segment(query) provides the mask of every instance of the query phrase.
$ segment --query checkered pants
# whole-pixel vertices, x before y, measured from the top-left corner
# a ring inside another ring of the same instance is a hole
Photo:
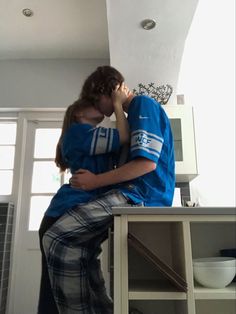
[[[53,292],[60,314],[113,314],[113,302],[107,294],[98,256],[101,251],[101,243],[106,239],[109,226],[113,224],[113,219],[111,209],[114,206],[127,206],[127,199],[119,192],[114,190],[91,202],[79,206],[70,210],[55,223],[45,234],[43,238],[43,244],[45,253],[47,260],[50,279]]]

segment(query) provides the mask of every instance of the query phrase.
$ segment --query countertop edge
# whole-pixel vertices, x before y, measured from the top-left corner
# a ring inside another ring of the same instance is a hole
[[[113,207],[112,210],[112,214],[115,215],[235,215],[236,218],[236,208],[234,207],[149,207],[133,206],[128,206],[126,207]]]

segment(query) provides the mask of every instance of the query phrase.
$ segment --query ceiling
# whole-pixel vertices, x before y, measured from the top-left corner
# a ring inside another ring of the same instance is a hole
[[[104,59],[109,58],[108,32],[106,6],[106,0],[42,0],[38,1],[34,0],[0,0],[0,59],[29,59],[84,58],[99,58]],[[24,8],[31,8],[35,14],[31,17],[26,17],[21,13]]]

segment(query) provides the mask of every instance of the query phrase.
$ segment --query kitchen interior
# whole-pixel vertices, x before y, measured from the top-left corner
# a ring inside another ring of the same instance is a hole
[[[40,168],[43,162],[51,167],[54,151],[65,109],[77,98],[84,80],[99,65],[110,64],[122,72],[129,87],[136,90],[153,83],[155,87],[171,85],[172,91],[163,107],[170,119],[175,141],[176,171],[176,187],[173,208],[141,208],[131,212],[127,209],[118,208],[114,211],[115,223],[114,233],[105,244],[101,258],[107,286],[114,298],[115,314],[232,314],[236,312],[235,252],[236,248],[235,193],[235,7],[234,1],[177,0],[122,0],[116,1],[108,0],[36,1],[24,0],[7,2],[0,0],[0,215],[0,314],[36,314],[40,275],[40,257],[37,232],[40,221],[49,199],[60,185],[69,178],[59,178],[51,168]],[[114,125],[113,117],[104,121],[104,126]],[[1,156],[7,149],[12,154],[6,158]],[[49,151],[45,156],[41,153],[45,145]]]

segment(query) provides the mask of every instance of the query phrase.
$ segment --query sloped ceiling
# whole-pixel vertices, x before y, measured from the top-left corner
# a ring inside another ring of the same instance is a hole
[[[0,0],[0,59],[31,59],[84,58],[88,59],[97,58],[109,58],[109,42],[115,43],[118,48],[125,42],[138,50],[139,46],[143,43],[147,46],[147,55],[153,51],[163,49],[163,42],[176,47],[179,41],[181,45],[187,34],[196,5],[197,0],[84,0],[4,0]],[[145,18],[156,18],[158,25],[155,36],[151,33],[144,32],[140,27],[140,21]],[[35,14],[31,17],[26,17],[21,13],[24,8],[31,8]],[[114,28],[122,30],[116,33],[116,37],[112,37],[114,33]],[[110,21],[108,30],[107,16]],[[108,42],[108,32],[110,37]]]
[[[174,90],[172,99],[174,103],[179,73],[185,42],[196,8],[198,0],[79,0],[0,0],[0,60],[25,59],[69,59],[106,60],[110,60],[110,64],[118,68],[124,75],[130,87],[135,88],[139,82],[147,83],[154,82],[161,84],[171,84]],[[153,30],[147,31],[142,28],[140,24],[142,20],[148,18],[156,19],[157,25]],[[24,8],[31,8],[34,13],[32,17],[26,17],[21,13]]]
[[[109,52],[106,4],[106,0],[9,0],[0,0],[0,59],[35,59],[78,58],[109,58]],[[31,8],[35,14],[31,17],[26,17],[21,13],[24,8]]]
[[[136,88],[139,83],[146,84],[152,82],[158,85],[169,84],[173,87],[173,91],[172,103],[176,102],[175,95],[177,91],[177,86],[180,67],[186,38],[197,6],[198,0],[150,0],[146,1],[138,0],[123,0],[115,1],[107,0],[110,60],[111,64],[120,70],[124,75],[129,86]],[[144,30],[140,24],[142,20],[148,18],[156,20],[156,27],[151,30]]]

